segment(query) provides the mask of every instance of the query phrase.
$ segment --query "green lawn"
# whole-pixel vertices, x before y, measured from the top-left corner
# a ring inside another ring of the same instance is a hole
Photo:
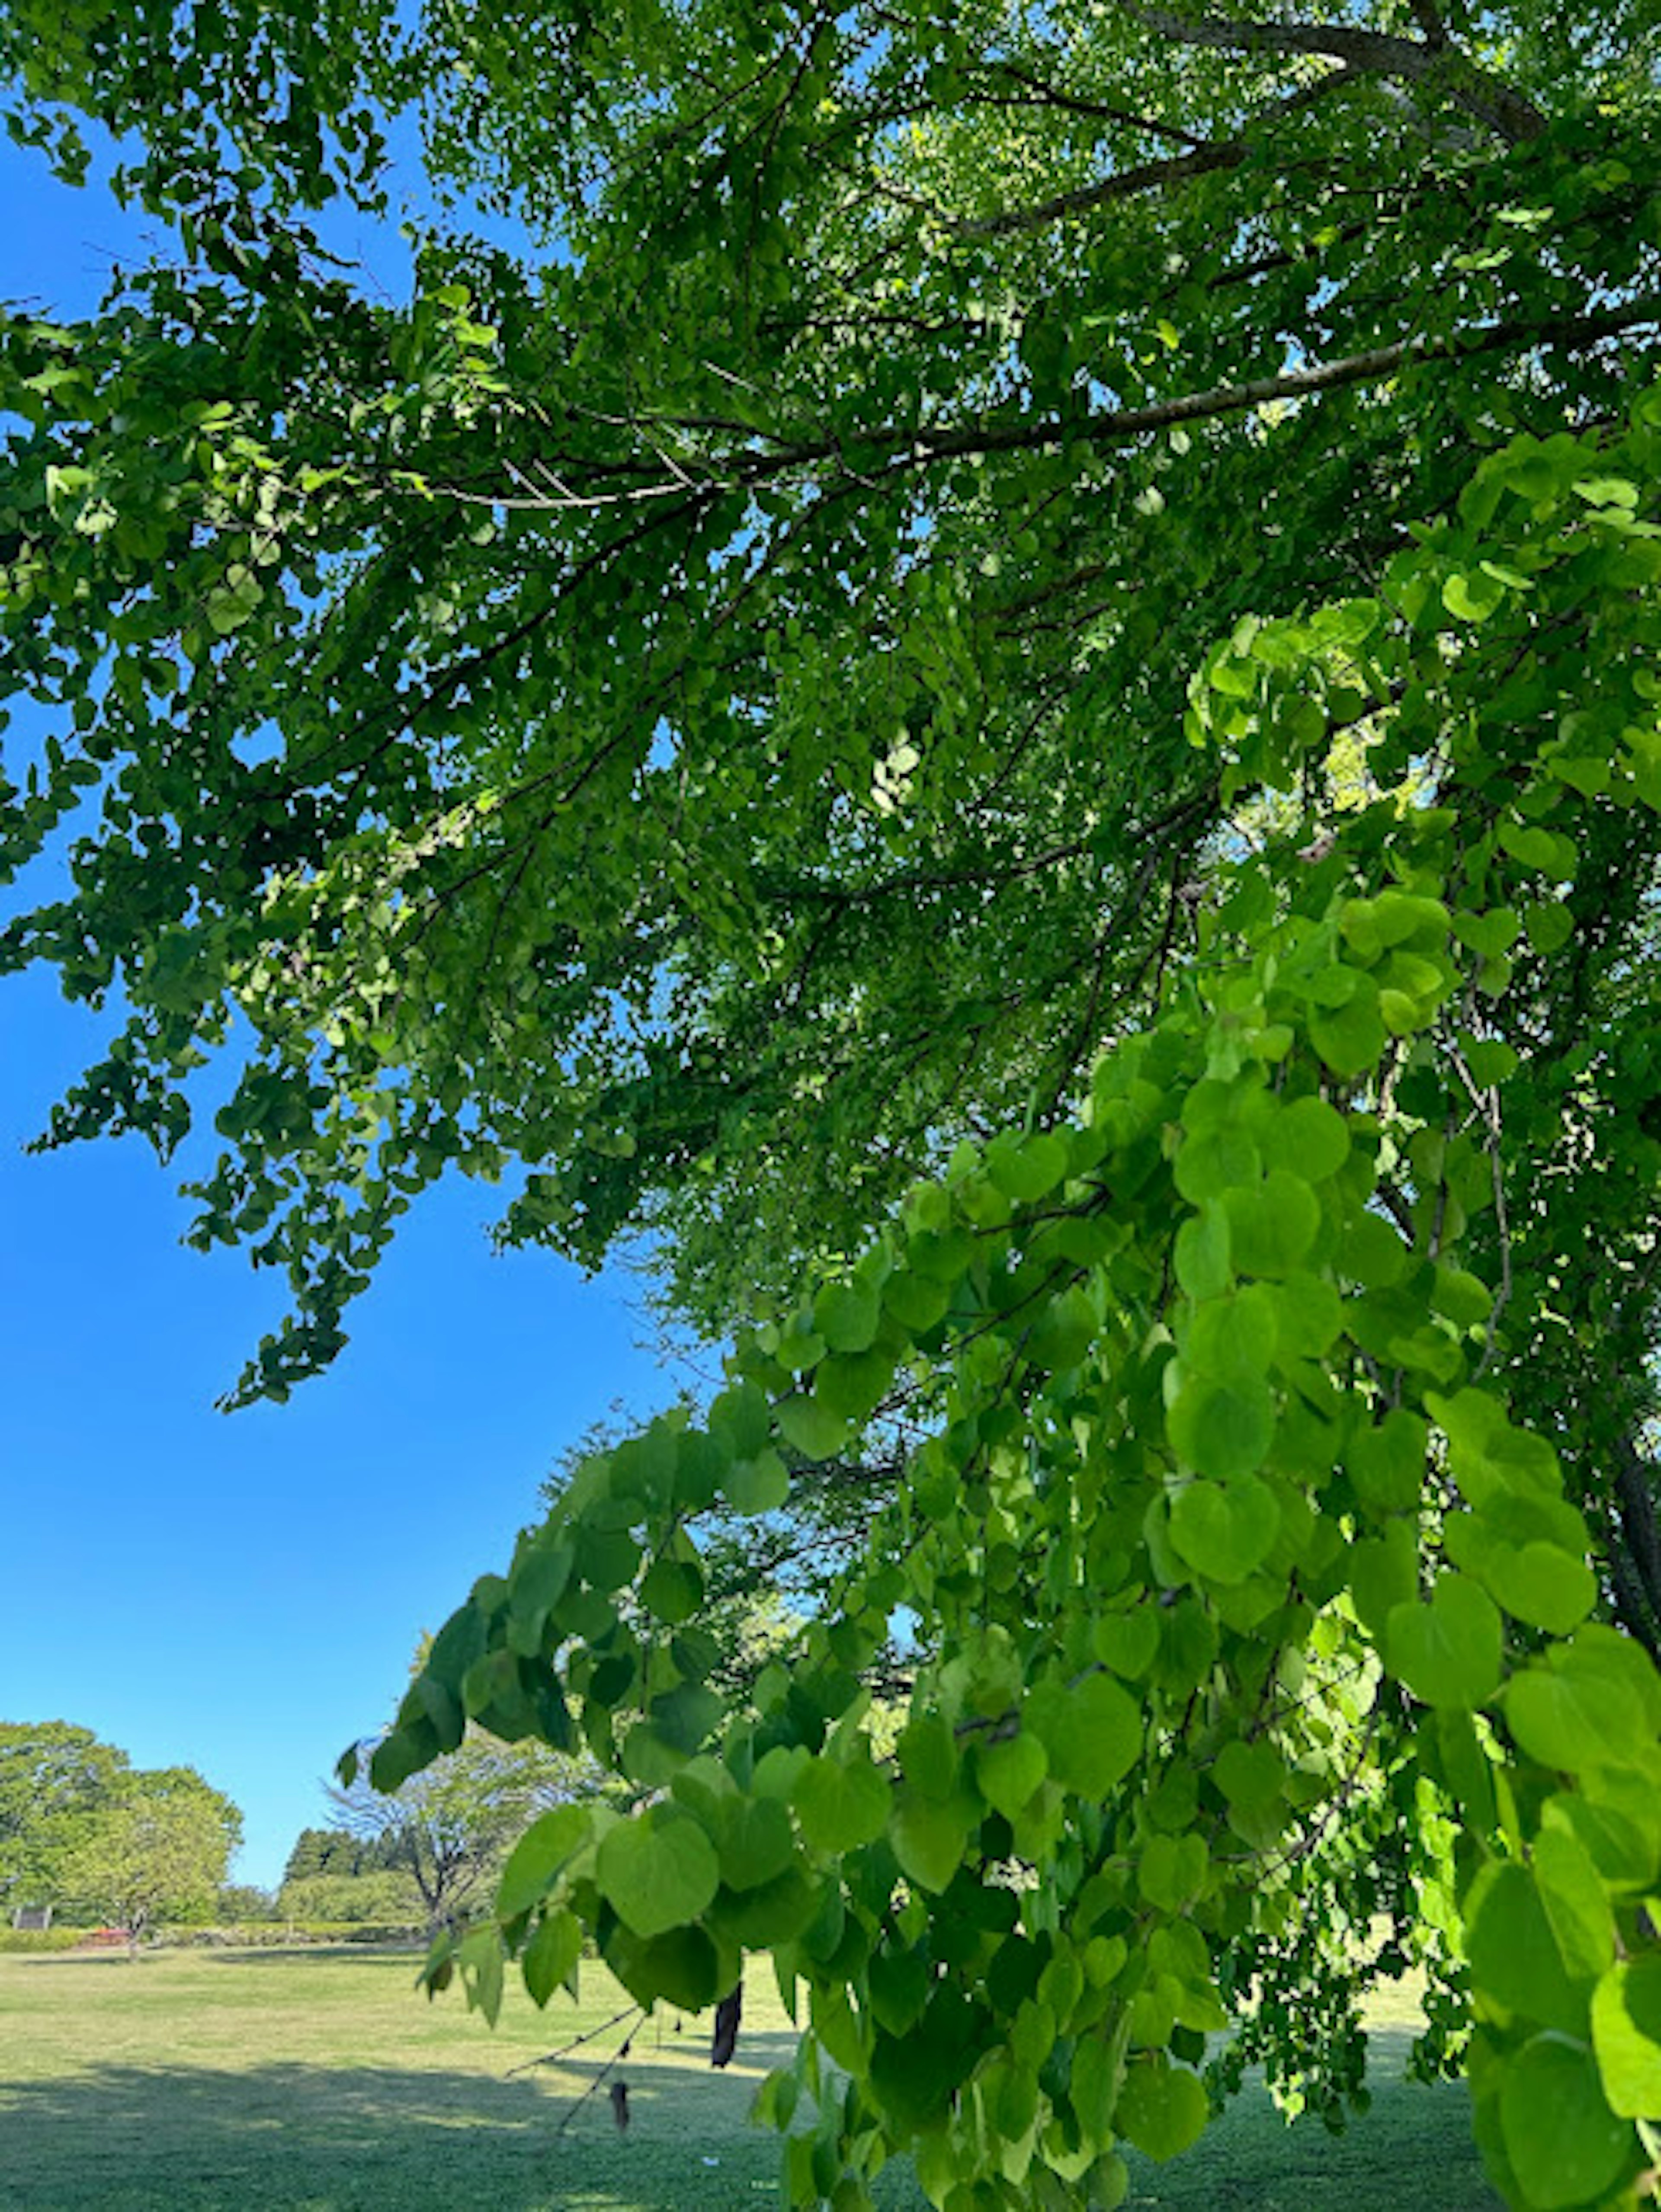
[[[578,2102],[622,2031],[598,2037],[563,2064],[511,2075],[508,2069],[606,2020],[624,2002],[603,1972],[586,1966],[580,2008],[562,2001],[544,2015],[512,1995],[494,2034],[452,1994],[430,2006],[414,1992],[412,1957],[318,1953],[179,1953],[92,1959],[0,1957],[0,2206],[20,2212],[716,2212],[776,2202],[776,2143],[745,2124],[756,2081],[790,2050],[788,2027],[764,1974],[753,1978],[739,2062],[724,2075],[711,2074],[699,2026],[648,2022],[618,2069],[629,2083],[632,2126],[619,2136],[604,2089]],[[1317,2126],[1287,2129],[1260,2092],[1250,2092],[1195,2152],[1161,2170],[1139,2162],[1131,2203],[1208,2212],[1482,2212],[1492,2205],[1468,2140],[1463,2094],[1409,2089],[1394,2081],[1409,2033],[1406,2019],[1384,2022],[1372,2113],[1337,2142]],[[922,2203],[897,2170],[884,2194],[895,2212]]]

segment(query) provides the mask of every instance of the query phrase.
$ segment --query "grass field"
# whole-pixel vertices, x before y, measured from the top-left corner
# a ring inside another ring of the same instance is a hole
[[[745,2121],[755,2083],[792,2048],[788,2026],[765,1975],[752,1978],[739,2060],[726,2075],[711,2074],[698,2024],[649,2021],[618,2069],[629,2084],[631,2126],[618,2135],[605,2087],[583,2098],[622,2032],[599,2036],[558,2066],[509,2070],[611,2018],[624,2002],[602,1972],[585,1966],[581,2007],[562,2001],[544,2015],[512,1994],[494,2034],[452,1994],[431,2006],[413,1992],[414,1958],[405,1954],[162,1952],[139,1959],[0,1957],[0,2207],[9,2212],[719,2212],[776,2203],[777,2144]],[[1317,2125],[1287,2130],[1260,2091],[1250,2091],[1194,2152],[1161,2169],[1138,2162],[1130,2203],[1208,2212],[1483,2212],[1494,2206],[1469,2145],[1463,2093],[1405,2087],[1397,2078],[1411,2023],[1405,2014],[1381,2021],[1372,2112],[1335,2142]],[[883,2193],[893,2212],[912,2212],[923,2200],[897,2169]]]

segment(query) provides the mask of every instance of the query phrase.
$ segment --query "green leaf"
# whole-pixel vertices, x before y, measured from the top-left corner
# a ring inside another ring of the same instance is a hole
[[[1250,1744],[1238,1740],[1225,1746],[1219,1755],[1213,1773],[1217,1785],[1229,1802],[1249,1811],[1262,1809],[1277,1801],[1286,1780],[1286,1765],[1272,1743],[1262,1741]]]
[[[608,1937],[603,1954],[607,1966],[637,2003],[648,2007],[662,2001],[685,2011],[697,2011],[712,2003],[734,1984],[738,1955],[704,1929],[682,1925],[648,1939],[621,1922]]]
[[[429,1723],[421,1723],[411,1728],[395,1729],[376,1746],[369,1762],[369,1779],[378,1793],[393,1795],[407,1780],[427,1766],[437,1754],[441,1747]]]
[[[1142,1748],[1143,1718],[1141,1708],[1124,1688],[1104,1674],[1092,1674],[1069,1688],[1058,1681],[1038,1685],[1029,1693],[1023,1708],[1023,1725],[1043,1744],[1053,1778],[1088,1802],[1102,1802],[1135,1764]]]
[[[659,1620],[675,1626],[691,1618],[697,1611],[703,1596],[703,1577],[698,1566],[691,1561],[660,1559],[647,1571],[639,1585],[639,1598],[649,1613]]]
[[[496,1912],[503,1921],[514,1919],[538,1902],[561,1870],[589,1838],[593,1826],[592,1814],[587,1805],[570,1804],[556,1807],[539,1816],[522,1835],[508,1859],[497,1888]]]
[[[822,1462],[834,1457],[847,1441],[847,1421],[814,1397],[794,1395],[784,1400],[776,1409],[781,1433],[806,1460]]]
[[[1390,1668],[1422,1702],[1434,1708],[1475,1709],[1485,1704],[1499,1687],[1503,1638],[1501,1619],[1491,1599],[1475,1583],[1458,1573],[1447,1573],[1439,1578],[1427,1603],[1399,1604],[1390,1611],[1384,1651]]]
[[[523,1954],[522,1972],[526,1989],[537,2006],[545,2008],[555,1991],[568,1982],[580,1961],[582,1944],[582,1928],[574,1914],[563,1911],[543,1917]]]
[[[1569,1828],[1555,1826],[1541,1830],[1531,1847],[1532,1872],[1566,1971],[1577,1982],[1599,1978],[1613,1962],[1616,1944],[1615,1924],[1604,1885],[1590,1856]]]
[[[1092,1628],[1092,1644],[1096,1656],[1116,1674],[1132,1680],[1144,1676],[1153,1662],[1159,1644],[1159,1621],[1153,1607],[1142,1604],[1129,1612],[1099,1614]]]
[[[1206,2090],[1197,2075],[1185,2069],[1174,2067],[1159,2053],[1139,2058],[1128,2068],[1117,2103],[1115,2122],[1125,2138],[1146,2155],[1162,2162],[1179,2154],[1198,2140],[1208,2119],[1209,2109]]]
[[[981,1742],[976,1753],[976,1780],[987,1802],[1013,1822],[1046,1778],[1050,1763],[1041,1741],[1032,1733],[1024,1732],[1008,1739]]]
[[[765,1949],[796,1942],[811,1927],[821,1910],[822,1891],[806,1879],[800,1867],[791,1866],[765,1881],[736,1892],[724,1886],[709,1915],[713,1931],[741,1951]]]
[[[1262,1286],[1272,1305],[1275,1323],[1277,1351],[1283,1367],[1289,1358],[1323,1359],[1343,1330],[1343,1306],[1335,1285],[1322,1277],[1298,1271],[1277,1284]]]
[[[1500,841],[1506,850],[1526,867],[1558,882],[1567,882],[1574,875],[1578,857],[1573,840],[1534,825],[1502,819],[1499,828]]]
[[[1578,1991],[1567,1974],[1540,1895],[1527,1869],[1513,1862],[1489,1862],[1478,1875],[1465,1906],[1467,1942],[1475,1986],[1482,1996],[1523,2018],[1577,2034],[1585,2033],[1588,1990]]]
[[[777,1453],[769,1450],[760,1453],[754,1460],[737,1463],[728,1470],[724,1485],[727,1498],[737,1512],[751,1516],[781,1509],[788,1499],[790,1483],[785,1464]]]
[[[885,1311],[914,1338],[925,1336],[936,1328],[951,1307],[953,1292],[952,1283],[920,1273],[896,1273],[885,1285],[882,1295]]]
[[[1519,918],[1514,908],[1502,908],[1482,913],[1460,913],[1453,918],[1453,932],[1460,943],[1483,958],[1496,959],[1510,952],[1522,930]]]
[[[956,1783],[958,1761],[957,1744],[950,1725],[940,1712],[916,1712],[898,1738],[897,1750],[899,1765],[906,1780],[927,1795],[943,1799],[952,1793]]]
[[[891,2036],[903,2037],[914,2027],[924,2011],[934,1978],[928,1960],[921,1952],[885,1949],[873,1955],[868,1970],[873,2014],[881,2027]]]
[[[789,1815],[783,1802],[777,1798],[735,1796],[721,1799],[712,1838],[716,1842],[722,1886],[731,1891],[749,1891],[776,1881],[791,1867],[795,1854]]]
[[[1276,1302],[1273,1292],[1264,1285],[1249,1285],[1232,1295],[1214,1299],[1196,1308],[1190,1320],[1183,1352],[1184,1368],[1223,1381],[1242,1381],[1249,1386],[1266,1376],[1275,1360],[1278,1335]]]
[[[1238,1272],[1265,1277],[1284,1276],[1298,1267],[1309,1253],[1320,1224],[1320,1206],[1308,1182],[1287,1170],[1276,1167],[1261,1184],[1230,1190],[1224,1200],[1229,1220],[1231,1254]]]
[[[1379,1008],[1378,987],[1370,977],[1354,970],[1348,970],[1357,978],[1354,993],[1342,1006],[1312,1008],[1309,1019],[1309,1038],[1323,1061],[1334,1073],[1347,1079],[1359,1076],[1375,1066],[1386,1048],[1387,1032]]]
[[[1352,1439],[1346,1462],[1358,1496],[1371,1510],[1380,1514],[1414,1510],[1418,1505],[1428,1462],[1429,1426],[1421,1417],[1402,1408],[1395,1408],[1375,1427],[1363,1429]]]
[[[1506,593],[1502,582],[1480,569],[1469,574],[1454,573],[1444,582],[1441,595],[1445,607],[1458,620],[1477,623],[1486,620],[1502,603]]]
[[[245,624],[257,610],[265,593],[259,578],[246,567],[234,566],[227,570],[222,585],[208,593],[205,611],[210,625],[218,635],[229,635]]]
[[[1261,1159],[1254,1142],[1242,1132],[1226,1126],[1190,1135],[1177,1154],[1172,1175],[1179,1194],[1196,1208],[1203,1208],[1208,1201],[1221,1199],[1236,1188],[1255,1185],[1261,1175]]]
[[[1231,1268],[1227,1211],[1219,1200],[1210,1200],[1182,1224],[1176,1239],[1174,1262],[1177,1282],[1186,1295],[1196,1303],[1220,1296],[1230,1285]]]
[[[1535,1663],[1514,1675],[1506,1688],[1505,1706],[1507,1725],[1524,1753],[1543,1765],[1572,1774],[1604,1763],[1617,1767],[1632,1760],[1653,1740],[1640,1698],[1625,1684],[1595,1673]]]
[[[1504,2063],[1500,2102],[1506,2149],[1514,2168],[1524,2181],[1528,2204],[1538,2212],[1555,2212],[1597,2202],[1621,2173],[1637,2147],[1632,2126],[1609,2111],[1597,2065],[1584,2042],[1548,2030],[1535,2037]]]
[[[1222,1382],[1202,1374],[1185,1378],[1166,1413],[1166,1432],[1180,1462],[1203,1475],[1222,1482],[1252,1474],[1266,1459],[1275,1432],[1275,1400],[1267,1382],[1245,1376]]]
[[[1252,1574],[1272,1550],[1281,1528],[1281,1512],[1273,1492],[1264,1483],[1247,1476],[1220,1484],[1202,1480],[1188,1483],[1172,1499],[1170,1510],[1170,1539],[1181,1557],[1198,1572],[1224,1585],[1241,1583]]]
[[[893,1358],[874,1350],[860,1354],[828,1357],[814,1372],[813,1401],[833,1418],[847,1422],[861,1422],[871,1415],[893,1382]]]
[[[1500,1604],[1516,1619],[1561,1636],[1567,1635],[1586,1618],[1597,1601],[1597,1581],[1588,1563],[1552,1543],[1535,1541],[1518,1548],[1500,1547],[1493,1556],[1483,1579]]]
[[[1068,2099],[1084,2140],[1098,2150],[1110,2148],[1113,2138],[1114,2110],[1117,2094],[1116,2069],[1109,2046],[1098,2036],[1085,2036],[1074,2045],[1068,2085]]]
[[[1067,1138],[1055,1132],[1042,1132],[1025,1138],[1001,1135],[988,1149],[985,1166],[996,1188],[1017,1202],[1033,1203],[1045,1196],[1066,1179],[1070,1157]]]
[[[1661,1960],[1652,1956],[1613,1965],[1598,1984],[1592,2000],[1591,2021],[1593,2045],[1605,2100],[1612,2113],[1628,2118],[1651,2118],[1661,2113]]]
[[[830,1351],[854,1354],[867,1350],[874,1340],[880,1323],[880,1299],[879,1292],[864,1283],[830,1284],[819,1291],[813,1306],[813,1328]]]
[[[1359,1617],[1374,1640],[1383,1644],[1391,1610],[1416,1601],[1419,1556],[1415,1531],[1403,1520],[1388,1522],[1381,1535],[1353,1545],[1350,1554],[1350,1583]]]
[[[1098,1335],[1100,1327],[1096,1310],[1086,1291],[1075,1286],[1049,1303],[1027,1334],[1024,1346],[1027,1358],[1036,1366],[1051,1373],[1063,1372],[1077,1365],[1088,1353]]]
[[[1138,1888],[1145,1899],[1172,1915],[1183,1912],[1202,1892],[1210,1864],[1205,1838],[1196,1832],[1179,1836],[1160,1833],[1150,1837],[1143,1847],[1137,1868]]]
[[[1399,1282],[1407,1267],[1408,1254],[1399,1234],[1382,1215],[1368,1211],[1358,1214],[1348,1224],[1340,1243],[1337,1256],[1338,1272],[1366,1289],[1386,1289]]]
[[[709,1407],[709,1424],[711,1433],[717,1437],[734,1460],[744,1461],[753,1459],[767,1448],[771,1432],[771,1412],[765,1395],[755,1383],[745,1382],[731,1387],[716,1396]]]
[[[974,1818],[968,1803],[956,1796],[943,1799],[926,1796],[910,1784],[903,1784],[894,1798],[889,1825],[890,1839],[902,1871],[922,1888],[937,1895],[946,1889],[961,1864]]]
[[[1308,1183],[1320,1182],[1336,1173],[1350,1153],[1350,1137],[1345,1119],[1327,1100],[1309,1095],[1280,1109],[1256,1133],[1267,1168],[1282,1168]]]
[[[1524,908],[1524,922],[1530,945],[1536,953],[1548,957],[1562,949],[1574,932],[1574,917],[1567,906],[1550,901],[1531,903]]]
[[[802,1769],[791,1796],[804,1837],[812,1847],[829,1856],[838,1856],[874,1841],[887,1827],[892,1792],[891,1784],[865,1755],[848,1759],[822,1754]]]
[[[713,1900],[720,1881],[720,1868],[714,1848],[698,1823],[673,1807],[656,1806],[609,1829],[599,1844],[595,1871],[600,1890],[621,1918],[639,1937],[652,1938],[697,1919]]]

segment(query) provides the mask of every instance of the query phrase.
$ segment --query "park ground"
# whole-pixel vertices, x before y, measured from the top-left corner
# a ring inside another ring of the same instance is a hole
[[[580,2003],[561,1998],[542,2014],[514,1990],[494,2033],[452,1992],[432,2004],[414,1990],[416,1960],[410,1954],[160,1952],[140,1957],[0,1957],[0,2205],[8,2212],[724,2212],[779,2203],[777,2140],[745,2121],[757,2082],[793,2048],[788,2023],[764,1972],[751,1977],[739,2059],[726,2075],[709,2072],[704,2028],[672,2014],[636,2029],[630,2053],[599,2081],[623,2029],[596,2035],[556,2065],[526,2063],[609,2021],[626,2002],[599,1968],[583,1966]],[[1129,2204],[1206,2212],[1498,2212],[1471,2148],[1463,2090],[1408,2086],[1400,2078],[1414,2015],[1402,1999],[1376,2018],[1372,2110],[1335,2140],[1315,2122],[1289,2128],[1254,2085],[1194,2151],[1161,2168],[1137,2160]],[[916,2212],[924,2202],[903,2170],[891,2169],[882,2193],[889,2212]],[[630,2127],[618,2133],[608,2091],[618,2076],[628,2082]]]

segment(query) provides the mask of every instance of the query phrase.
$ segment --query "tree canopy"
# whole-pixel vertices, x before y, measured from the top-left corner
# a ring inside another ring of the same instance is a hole
[[[134,1770],[126,1753],[81,1726],[55,1722],[0,1723],[0,1909],[51,1904],[70,1918],[105,1917],[128,1927],[135,1937],[160,1919],[210,1911],[241,1832],[241,1813],[192,1768]]]
[[[61,1903],[64,1890],[57,1871],[63,1860],[95,1822],[100,1810],[129,1770],[128,1755],[77,1725],[57,1722],[0,1723],[0,1910]]]
[[[17,131],[72,171],[82,118],[135,140],[126,187],[173,225],[178,248],[76,326],[6,320],[0,670],[51,727],[7,789],[3,861],[25,884],[0,965],[44,960],[121,1027],[52,1118],[51,1142],[132,1128],[171,1152],[204,1056],[240,1066],[194,1234],[287,1271],[295,1309],[231,1393],[278,1396],[331,1358],[402,1212],[449,1167],[508,1186],[500,1234],[576,1256],[642,1254],[669,1313],[733,1350],[714,1402],[595,1454],[438,1635],[370,1771],[396,1790],[483,1729],[614,1763],[642,1802],[545,1812],[508,1860],[490,1918],[432,1962],[491,2008],[508,1959],[545,1999],[589,1934],[642,2002],[714,2003],[764,1948],[804,2024],[798,2063],[768,2082],[794,2201],[855,2207],[899,2151],[943,2208],[1120,2202],[1123,2141],[1167,2156],[1205,2125],[1204,2041],[1240,2005],[1275,2067],[1342,2106],[1354,1987],[1416,1955],[1437,1987],[1423,2065],[1468,2063],[1483,2156],[1508,2202],[1555,2212],[1652,2195],[1661,2108],[1661,1560],[1651,1456],[1661,1094],[1653,923],[1661,795],[1657,8],[1378,1],[827,11],[762,0],[378,15],[93,4],[45,42],[13,11]],[[741,1703],[712,1691],[704,1556],[714,1511],[824,1541],[812,1617]],[[411,300],[374,298],[326,248],[330,198],[374,205],[382,132],[413,115],[443,216],[421,235]],[[902,1655],[910,1709],[894,1753],[872,1742],[867,1670]]]
[[[135,1771],[124,1776],[58,1867],[58,1878],[71,1907],[125,1928],[135,1947],[143,1935],[164,1919],[199,1919],[211,1917],[243,1827],[240,1811],[191,1767]]]

